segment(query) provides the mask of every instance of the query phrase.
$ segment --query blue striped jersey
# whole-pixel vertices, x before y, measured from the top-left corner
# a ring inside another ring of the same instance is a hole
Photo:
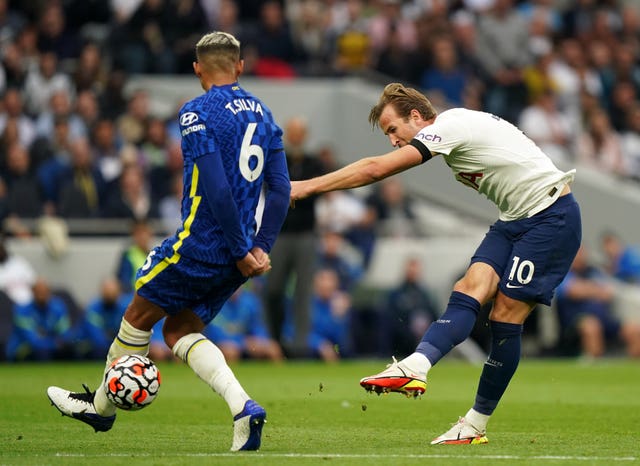
[[[168,239],[163,246],[171,245],[177,254],[208,263],[223,264],[234,260],[225,241],[221,226],[212,215],[196,162],[200,156],[211,154],[221,158],[224,173],[214,174],[217,179],[224,175],[231,187],[247,249],[251,249],[256,232],[256,210],[260,196],[265,170],[273,157],[285,157],[282,140],[282,130],[275,122],[271,112],[258,98],[234,83],[230,85],[214,86],[207,92],[186,103],[179,112],[179,120],[182,137],[182,150],[184,162],[182,213],[182,225],[173,237]]]

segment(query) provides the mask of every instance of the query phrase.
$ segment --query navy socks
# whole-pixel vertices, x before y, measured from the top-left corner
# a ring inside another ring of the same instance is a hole
[[[480,307],[480,303],[475,299],[461,292],[453,291],[444,314],[436,321],[431,324],[417,347],[416,351],[425,355],[432,365],[434,365],[455,346],[465,340],[471,332],[474,326]]]
[[[521,336],[523,328],[521,324],[504,323],[491,321],[492,341],[490,354],[483,368],[473,409],[485,415],[491,415],[505,391],[519,363],[521,350]]]

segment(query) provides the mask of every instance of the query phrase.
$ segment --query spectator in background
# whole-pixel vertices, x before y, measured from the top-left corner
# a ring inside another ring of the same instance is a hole
[[[26,70],[32,69],[38,65],[39,61],[40,51],[37,46],[38,42],[38,33],[36,25],[33,23],[28,23],[25,27],[21,29],[16,40],[16,44],[20,54],[20,58]]]
[[[108,351],[110,345],[117,334],[123,316],[130,299],[130,294],[122,293],[119,281],[114,277],[108,277],[101,282],[99,294],[88,303],[83,318],[77,327],[77,353],[81,358],[102,359]]]
[[[435,102],[441,102],[441,105],[447,107],[458,107],[463,105],[465,91],[470,81],[469,77],[464,69],[459,63],[455,44],[451,38],[447,36],[440,36],[435,38],[431,41],[429,54],[430,62],[422,74],[420,81],[421,87],[428,93],[432,94]]]
[[[421,64],[421,56],[418,52],[418,33],[416,23],[412,18],[405,17],[402,13],[402,2],[398,0],[379,0],[369,19],[367,25],[371,48],[372,59],[375,69],[389,76],[393,76],[404,81],[415,82],[418,76],[418,71]]]
[[[208,30],[207,19],[200,0],[173,0],[171,7],[171,27],[167,34],[168,46],[173,56],[174,64],[174,72],[183,74],[192,72],[193,50],[192,44],[196,42],[202,34]]]
[[[44,210],[49,214],[55,214],[58,197],[63,174],[69,170],[73,143],[70,134],[69,122],[67,117],[61,116],[54,119],[54,130],[52,140],[42,139],[38,139],[31,149],[35,160],[39,161],[36,175],[42,190],[45,203]]]
[[[7,345],[7,361],[21,361],[30,360],[45,361],[68,358],[73,355],[73,335],[71,318],[66,305],[62,299],[52,294],[49,283],[40,277],[33,285],[33,300],[25,304],[15,304],[13,319],[14,328]]]
[[[405,189],[401,178],[397,177],[391,177],[383,180],[375,186],[372,194],[368,197],[366,202],[369,208],[373,211],[375,218],[375,230],[377,235],[397,238],[418,237],[423,234],[421,226],[414,210],[415,206],[411,198],[406,195]]]
[[[638,63],[637,37],[625,42],[618,42],[612,50],[614,57],[614,69],[616,81],[631,83],[636,94],[640,93],[640,66]]]
[[[98,98],[95,92],[91,90],[83,90],[78,93],[76,99],[75,112],[81,119],[86,130],[85,133],[88,137],[90,131],[98,120],[100,116],[100,111]]]
[[[171,173],[168,167],[169,153],[170,148],[167,128],[164,120],[156,117],[151,117],[147,122],[144,138],[140,147],[140,154],[145,170],[151,192],[151,196],[154,202],[158,202],[168,191],[168,185]],[[178,145],[174,143],[171,150],[180,150]],[[181,166],[172,168],[177,171],[181,171]]]
[[[257,54],[257,60],[250,71],[257,76],[265,77],[290,78],[299,75],[298,67],[303,59],[302,51],[294,41],[290,25],[284,14],[283,7],[279,0],[267,0],[262,2],[259,8],[259,19],[253,37],[245,42],[245,48],[254,49]]]
[[[324,194],[318,198],[315,204],[315,215],[318,229],[323,232],[332,231],[347,235],[355,228],[359,227],[365,219],[366,213],[366,206],[361,198],[348,191],[337,191]]]
[[[640,182],[640,102],[634,102],[633,106],[630,107],[626,115],[627,121],[626,129],[621,135],[622,148],[627,169],[628,176],[634,180]]]
[[[304,357],[307,353],[307,340],[310,328],[311,311],[310,310],[315,262],[309,258],[318,249],[318,239],[316,229],[315,206],[316,198],[312,197],[296,204],[296,209],[290,209],[280,233],[270,254],[272,270],[266,275],[265,298],[266,316],[271,336],[284,348],[288,357]],[[310,152],[307,147],[308,129],[306,120],[297,115],[285,122],[283,136],[290,180],[300,180],[323,174],[323,169],[315,153]],[[282,334],[289,288],[294,283],[292,296],[293,342],[286,342]]]
[[[49,104],[54,93],[59,92],[64,92],[69,96],[73,96],[73,87],[72,82],[68,74],[61,72],[58,68],[58,58],[54,52],[49,51],[41,54],[39,60],[39,67],[29,70],[24,87],[25,101],[25,108],[28,114],[33,116],[37,116],[42,112],[49,109]]]
[[[529,39],[528,26],[525,20],[518,14],[513,5],[513,0],[495,0],[492,7],[488,13],[479,16],[477,32],[477,47],[476,51],[478,60],[488,78],[485,100],[485,110],[509,121],[515,123],[521,111],[526,104],[526,90],[523,80],[523,69],[533,61],[529,48]]]
[[[116,276],[120,284],[122,291],[128,293],[133,292],[135,288],[136,272],[144,263],[151,249],[153,236],[153,232],[147,221],[143,220],[138,220],[133,222],[130,235],[131,244],[122,251],[116,270]]]
[[[249,285],[245,284],[236,291],[223,306],[215,320],[206,327],[203,333],[219,347],[228,362],[235,362],[243,358],[262,359],[273,361],[282,361],[284,357],[280,345],[270,337],[263,320],[262,304],[258,295],[250,289]]]
[[[8,214],[7,211],[7,200],[6,196],[7,192],[6,185],[4,181],[0,175],[0,222],[3,224]]]
[[[520,115],[519,126],[524,133],[530,138],[556,163],[569,163],[572,158],[571,150],[573,141],[571,123],[570,118],[559,110],[555,93],[550,88],[541,93],[533,100],[531,105],[527,106]]]
[[[127,18],[113,31],[111,39],[111,51],[117,68],[123,69],[128,73],[173,73],[175,69],[175,58],[171,50],[171,34],[175,12],[170,3],[164,0],[143,0],[131,15]]]
[[[629,283],[640,284],[640,248],[625,244],[618,234],[611,231],[605,231],[600,235],[601,247],[606,259],[605,268],[608,273],[615,278],[624,282]]]
[[[366,70],[372,64],[371,41],[368,35],[368,19],[364,12],[364,0],[348,0],[339,6],[335,6],[327,32],[327,40],[330,45],[331,66],[334,72],[338,75]]]
[[[161,221],[166,233],[169,234],[175,233],[181,225],[181,207],[183,196],[183,177],[181,173],[176,173],[171,176],[169,181],[170,187],[170,192],[160,200],[158,208]]]
[[[91,130],[91,141],[92,157],[105,183],[105,190],[113,189],[123,170],[123,163],[120,157],[120,143],[114,122],[108,118],[101,117],[95,124]]]
[[[57,56],[59,60],[76,59],[80,51],[80,41],[78,35],[73,31],[67,27],[65,13],[61,2],[46,2],[39,14],[38,23],[38,49],[42,52],[53,52]]]
[[[576,152],[576,160],[586,166],[604,173],[608,173],[624,177],[627,173],[622,148],[622,144],[620,136],[612,127],[607,113],[602,108],[598,108],[589,114],[585,130],[578,134]]]
[[[128,98],[127,102],[126,111],[120,114],[117,118],[116,123],[118,132],[123,139],[124,143],[139,145],[144,139],[147,122],[150,118],[149,109],[149,94],[144,90],[138,89]]]
[[[627,129],[628,120],[627,115],[633,106],[637,104],[639,95],[632,81],[616,80],[613,85],[610,98],[608,102],[608,113],[611,124],[614,130],[619,133]]]
[[[3,111],[0,114],[0,134],[4,133],[5,130],[10,121],[15,121],[17,132],[17,136],[18,140],[22,146],[29,149],[36,136],[36,131],[34,123],[26,114],[23,110],[23,101],[20,90],[12,87],[7,89],[0,105]]]
[[[2,82],[0,82],[0,90],[4,94],[7,89],[16,88],[22,88],[26,79],[28,68],[26,61],[22,55],[22,50],[14,43],[8,43],[4,48],[3,54],[0,57],[1,61],[0,74],[2,77]]]
[[[111,70],[108,75],[104,90],[100,94],[98,101],[99,105],[99,109],[101,116],[115,120],[127,111],[128,101],[125,97],[124,92],[124,88],[127,78],[125,72],[116,68]]]
[[[599,99],[603,91],[599,75],[593,68],[588,61],[580,41],[571,36],[566,36],[560,40],[557,46],[558,52],[553,61],[549,65],[549,76],[555,86],[559,105],[572,121],[572,127],[576,132],[582,130],[583,126],[582,115],[582,100],[584,93]]]
[[[31,165],[31,159],[27,150],[18,143],[14,143],[7,148],[6,171],[2,174],[7,188],[6,199],[6,206],[8,215],[20,218],[38,218],[42,213],[42,194],[37,179],[34,175]]]
[[[147,180],[143,171],[138,165],[131,163],[127,163],[124,167],[116,187],[108,193],[106,198],[103,212],[103,216],[109,218],[136,219],[140,220],[151,218],[157,218],[157,204],[153,203],[151,198],[150,191],[147,185]]]
[[[25,17],[20,13],[10,8],[9,4],[9,0],[0,0],[0,52],[4,50],[5,46],[16,39],[20,32],[25,26],[27,22]]]
[[[0,233],[0,290],[4,292],[15,304],[24,305],[32,301],[33,297],[32,288],[36,280],[36,272],[32,265],[23,257],[19,255],[13,254],[8,250],[4,233]]]
[[[576,256],[569,272],[556,291],[558,315],[563,339],[578,339],[579,344],[582,355],[588,358],[598,358],[605,354],[607,345],[619,338],[625,344],[628,355],[634,357],[640,357],[640,326],[631,323],[621,322],[612,314],[612,303],[615,298],[615,289],[613,285],[602,272],[589,263],[587,250],[582,246]]]
[[[37,137],[40,138],[52,139],[54,136],[54,128],[56,119],[61,118],[66,118],[69,126],[69,139],[74,140],[79,138],[88,136],[88,128],[80,115],[72,111],[72,105],[71,94],[68,90],[60,89],[52,92],[47,104],[46,108],[39,112],[35,120]]]
[[[405,262],[402,280],[400,284],[389,291],[384,305],[380,310],[380,325],[379,332],[382,348],[389,351],[396,356],[405,357],[414,352],[415,348],[431,323],[438,319],[440,306],[433,291],[423,282],[423,273],[421,261],[412,257]]]
[[[418,38],[415,21],[410,18],[405,18],[402,13],[402,2],[399,0],[379,0],[373,11],[373,15],[368,19],[367,29],[371,42],[372,50],[374,54],[378,54],[389,44],[394,34],[398,34],[397,38],[401,49],[408,52],[416,51],[418,44]]]
[[[18,126],[17,119],[11,118],[7,120],[4,130],[0,136],[0,173],[4,173],[6,170],[8,148],[15,144],[20,144],[18,133]]]
[[[315,274],[313,281],[314,290],[312,304],[312,327],[309,339],[309,346],[315,355],[326,362],[335,362],[342,358],[350,356],[352,353],[350,320],[351,300],[347,293],[340,291],[338,274],[330,269],[319,269]]]
[[[94,42],[88,42],[83,45],[75,69],[71,75],[74,87],[76,91],[81,92],[86,90],[98,93],[102,92],[105,88],[109,72],[108,68],[103,60],[101,46]]]
[[[58,214],[65,218],[86,218],[97,217],[100,213],[103,200],[105,187],[101,172],[92,159],[91,148],[88,141],[83,138],[73,142],[71,146],[71,162],[68,168],[61,175],[58,199]]]
[[[613,50],[605,43],[601,41],[595,40],[589,43],[588,48],[588,57],[590,62],[593,67],[593,71],[597,74],[602,90],[600,96],[600,105],[604,108],[610,110],[610,101],[612,92],[616,79],[613,64]]]
[[[285,2],[286,13],[291,26],[293,42],[299,45],[307,59],[304,71],[305,75],[322,76],[329,73],[329,48],[325,36],[329,16],[330,6],[325,2],[314,0],[305,0],[294,2]]]
[[[477,18],[467,10],[461,9],[451,15],[450,20],[451,25],[450,30],[451,36],[454,41],[456,48],[456,52],[460,65],[469,76],[473,76],[479,80],[481,72],[481,68],[479,62],[476,51],[477,39]]]
[[[333,231],[325,231],[322,235],[320,243],[320,247],[318,255],[318,269],[331,269],[336,273],[340,290],[347,292],[352,292],[364,274],[361,257],[359,253],[349,246],[340,233]]]

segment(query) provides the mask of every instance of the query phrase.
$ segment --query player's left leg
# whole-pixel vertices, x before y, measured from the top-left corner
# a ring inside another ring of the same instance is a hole
[[[402,393],[408,396],[418,396],[426,391],[426,376],[431,367],[452,349],[467,338],[473,329],[480,307],[494,296],[499,278],[494,269],[486,263],[476,262],[471,265],[463,278],[456,283],[445,311],[441,317],[430,325],[415,352],[399,362],[394,361],[381,373],[361,379],[360,385],[368,391],[374,391],[378,393],[395,392]]]
[[[132,354],[137,354],[145,356],[148,352],[151,333],[151,329],[156,322],[165,315],[162,309],[136,293],[122,320],[118,335],[110,346],[106,360],[105,370],[117,359],[122,356]],[[48,387],[47,394],[51,402],[62,414],[86,423],[93,427],[96,432],[110,430],[115,421],[116,413],[116,407],[107,399],[103,384],[105,379],[101,376],[101,382],[96,390],[92,391],[84,384],[85,392],[72,392],[56,386]]]

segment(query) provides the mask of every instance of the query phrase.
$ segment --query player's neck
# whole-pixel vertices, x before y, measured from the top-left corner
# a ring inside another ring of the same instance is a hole
[[[203,79],[203,87],[207,92],[213,87],[218,87],[230,85],[238,81],[238,75],[226,73],[212,73],[212,74]]]

